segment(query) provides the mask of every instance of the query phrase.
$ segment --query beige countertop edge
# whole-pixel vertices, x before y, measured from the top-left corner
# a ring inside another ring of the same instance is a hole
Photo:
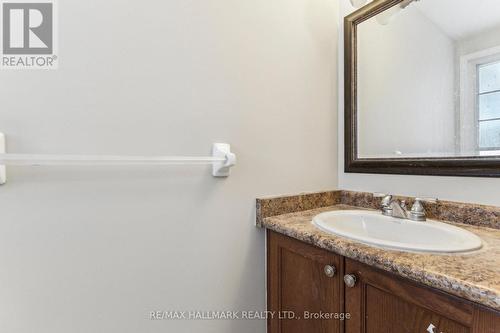
[[[321,212],[342,209],[360,209],[360,208],[342,205],[327,207],[263,218],[263,227],[363,263],[395,274],[482,305],[500,311],[500,230],[464,225],[458,225],[476,234],[483,239],[485,246],[481,250],[467,254],[451,255],[421,254],[388,250],[367,245],[342,237],[329,234],[314,227],[311,223],[312,217]]]

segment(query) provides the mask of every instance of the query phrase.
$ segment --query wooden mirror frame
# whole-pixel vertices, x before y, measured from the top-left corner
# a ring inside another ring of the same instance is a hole
[[[344,19],[344,71],[345,81],[344,85],[345,105],[345,173],[352,173],[423,175],[460,176],[487,177],[500,177],[500,156],[494,157],[481,156],[463,157],[402,158],[358,158],[357,107],[357,26],[363,22],[405,0],[376,0],[351,14]]]

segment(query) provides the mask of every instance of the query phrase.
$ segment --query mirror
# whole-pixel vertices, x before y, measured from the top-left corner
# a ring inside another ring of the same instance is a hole
[[[346,172],[462,175],[469,176],[500,176],[500,0],[381,0],[372,2],[345,19],[346,105]]]

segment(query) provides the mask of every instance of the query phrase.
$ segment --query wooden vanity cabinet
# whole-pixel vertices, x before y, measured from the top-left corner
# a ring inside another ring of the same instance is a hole
[[[280,319],[276,316],[268,319],[268,333],[314,333],[318,332],[369,333],[500,333],[500,314],[465,300],[354,261],[268,230],[268,310],[277,313],[289,310],[300,316],[304,311],[316,313],[337,313],[344,312],[350,314],[350,319],[344,321],[329,320]],[[334,277],[328,277],[323,268],[328,265],[335,265],[336,271]],[[346,275],[355,279],[347,279],[349,283],[343,282]]]
[[[435,333],[471,333],[474,308],[470,303],[443,293],[420,286],[394,276],[387,274],[355,261],[346,259],[345,264],[346,275],[352,275],[356,281],[353,287],[345,286],[345,311],[351,313],[351,319],[346,324],[346,332],[357,333],[399,332],[404,333],[422,332],[423,333],[432,332],[432,326]]]
[[[332,314],[341,312],[343,298],[342,269],[342,257],[273,232],[268,231],[267,245],[268,275],[268,317],[268,333],[306,333],[310,332],[327,333],[341,333],[343,328],[338,320],[307,319],[304,315],[311,314]],[[291,318],[292,312],[296,317]]]

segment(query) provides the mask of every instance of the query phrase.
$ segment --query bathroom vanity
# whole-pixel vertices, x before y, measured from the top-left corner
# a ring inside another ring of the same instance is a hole
[[[257,225],[267,229],[267,277],[269,321],[268,333],[318,332],[370,333],[500,333],[500,208],[451,202],[344,191],[332,191],[309,194],[257,199]],[[363,6],[344,18],[344,171],[348,173],[500,177],[500,5],[498,1],[434,1],[400,0],[350,1],[354,7]]]
[[[444,202],[426,206],[432,218],[447,216],[448,220],[459,219],[472,225],[456,225],[480,237],[483,242],[483,248],[468,253],[444,254],[419,253],[390,250],[376,247],[326,232],[316,227],[311,221],[318,214],[331,211],[375,208],[381,201],[370,194],[342,191],[333,191],[303,195],[260,199],[257,202],[257,225],[267,228],[267,266],[268,310],[275,314],[268,319],[268,332],[353,332],[385,333],[389,332],[500,333],[500,268],[498,262],[500,255],[500,230],[496,229],[499,213],[497,208],[491,207]],[[473,225],[474,220],[482,216],[482,222],[490,228]]]
[[[309,312],[311,317],[320,314],[326,319],[281,319],[276,316],[268,322],[269,332],[354,332],[428,332],[428,327],[435,326],[435,332],[458,333],[494,333],[500,332],[500,314],[462,299],[410,281],[361,263],[269,230],[268,235],[268,310],[286,315],[286,311],[292,311],[297,316],[304,316],[305,311]],[[328,319],[324,316],[347,313],[350,318],[343,321],[334,318]]]

